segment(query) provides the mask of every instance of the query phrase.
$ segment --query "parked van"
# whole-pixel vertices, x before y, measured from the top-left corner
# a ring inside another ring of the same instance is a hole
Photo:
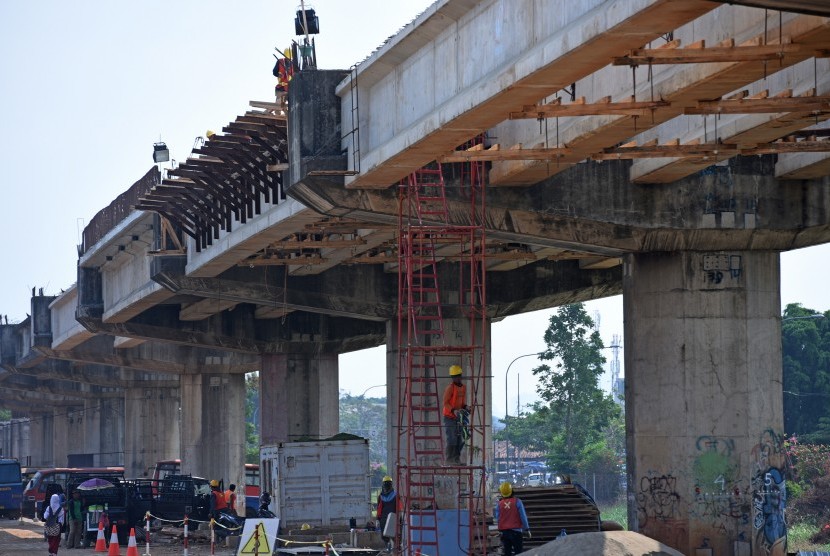
[[[98,468],[90,467],[88,468],[50,468],[37,471],[25,488],[23,494],[23,516],[31,518],[38,517],[42,511],[47,492],[59,491],[66,492],[70,479],[87,478],[97,477],[108,480],[124,480],[124,467],[102,467]],[[56,490],[56,485],[60,487]]]
[[[527,486],[541,486],[545,484],[544,474],[540,473],[532,473],[527,476],[526,482]]]
[[[0,460],[0,516],[6,516],[13,519],[19,517],[23,491],[22,487],[21,470],[20,463],[15,459],[5,458]]]

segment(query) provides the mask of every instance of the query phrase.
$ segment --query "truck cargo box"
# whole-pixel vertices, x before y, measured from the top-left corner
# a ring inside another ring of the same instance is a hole
[[[263,445],[260,452],[262,489],[268,491],[272,497],[271,509],[281,521],[281,526],[290,528],[305,523],[314,526],[343,526],[348,528],[350,519],[354,518],[357,523],[364,524],[371,518],[370,493],[369,447],[367,439],[350,435],[340,434],[329,439],[298,442],[285,442],[274,445]]]

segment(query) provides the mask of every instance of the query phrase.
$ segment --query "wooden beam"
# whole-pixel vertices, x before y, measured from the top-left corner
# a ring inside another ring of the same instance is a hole
[[[247,259],[239,262],[237,266],[247,267],[264,266],[296,266],[317,265],[326,264],[329,260],[322,257],[302,256],[304,257],[284,258],[280,258],[276,257],[268,258],[259,257]]]
[[[689,107],[683,110],[685,115],[719,114],[745,114],[791,112],[804,112],[817,113],[830,111],[830,96],[814,97],[804,96],[806,97],[780,97],[757,99],[744,99],[709,101],[699,101],[696,107]]]
[[[550,103],[545,105],[531,106],[526,106],[522,112],[510,112],[509,119],[536,119],[558,117],[591,116],[596,115],[620,115],[647,116],[651,110],[672,106],[669,101],[653,101],[603,102],[589,104],[575,103],[568,104]]]
[[[614,58],[612,64],[618,66],[634,66],[654,64],[689,64],[760,61],[776,60],[787,54],[799,52],[801,48],[799,44],[777,44],[771,45],[695,48],[659,49],[637,49],[632,51],[626,56]]]
[[[505,150],[463,151],[459,151],[452,154],[441,157],[440,161],[444,163],[480,161],[530,160],[536,160],[541,161],[550,160],[554,161],[558,158],[572,153],[570,148],[558,148],[518,149]]]
[[[268,249],[298,250],[300,249],[319,248],[346,248],[363,245],[367,242],[362,238],[359,237],[354,239],[328,240],[291,240],[275,242],[269,245]]]
[[[740,153],[740,149],[736,145],[707,143],[702,144],[672,145],[660,145],[621,147],[604,149],[602,153],[591,155],[591,160],[607,160],[649,158],[679,158],[691,156],[732,156]]]

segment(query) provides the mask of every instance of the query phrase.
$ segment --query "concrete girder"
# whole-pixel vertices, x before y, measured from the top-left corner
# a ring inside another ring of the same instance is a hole
[[[813,114],[808,111],[751,115],[681,116],[638,136],[636,140],[640,145],[656,139],[660,145],[679,138],[681,144],[688,144],[694,141],[707,142],[720,142],[742,145],[751,145],[770,142],[830,118],[830,113]],[[812,59],[776,72],[765,79],[752,84],[746,89],[750,96],[768,90],[771,95],[791,89],[793,98],[815,91],[814,95],[823,96],[830,93],[830,59],[817,59],[815,75]],[[711,156],[676,159],[647,159],[635,161],[631,169],[631,180],[643,183],[669,183],[702,170],[726,158],[720,157],[715,161]]]
[[[627,2],[518,2],[514,0],[498,0],[472,6],[458,18],[446,17],[443,11],[468,4],[452,0],[434,5],[360,66],[355,77],[360,100],[360,174],[346,180],[347,187],[386,188],[411,172],[506,119],[508,114],[558,91],[607,65],[613,56],[648,43],[717,7],[713,2],[689,0],[683,2],[635,0]],[[339,86],[344,118],[352,105],[350,77]],[[440,58],[445,52],[465,51],[463,70],[454,59]],[[492,40],[499,48],[480,48],[481,37],[490,35],[496,27],[498,35]],[[407,87],[407,79],[422,78],[427,73],[431,76]],[[351,160],[351,139],[342,142]],[[437,68],[445,68],[437,77]]]
[[[344,288],[349,286],[345,280],[327,280],[324,276],[316,280],[309,279],[300,281],[293,278],[286,288],[268,283],[267,276],[254,275],[256,281],[243,281],[221,278],[196,278],[187,276],[172,269],[156,273],[152,278],[175,293],[209,298],[214,304],[218,302],[246,303],[272,307],[284,307],[293,311],[300,311],[382,322],[394,318],[396,308],[391,304],[383,302],[379,297],[375,299],[365,299],[372,294],[381,294],[365,287],[366,282],[357,281],[350,285],[357,295],[353,296],[344,295]],[[357,297],[358,290],[363,294],[364,299]],[[392,288],[387,284],[383,284],[384,289]]]
[[[160,376],[156,373],[131,369],[119,368],[115,371],[108,366],[87,363],[83,364],[72,364],[76,361],[50,358],[42,364],[34,367],[9,369],[17,374],[32,376],[40,379],[59,380],[91,385],[104,388],[126,388],[141,385],[147,381],[152,381],[154,385],[173,387],[178,385],[178,381],[167,376]]]
[[[830,179],[816,180],[806,188],[782,188],[774,177],[774,157],[736,157],[725,168],[716,168],[709,175],[679,180],[673,188],[655,188],[628,182],[629,165],[626,161],[581,164],[540,184],[526,189],[496,188],[489,191],[484,219],[488,237],[537,245],[558,247],[617,258],[627,252],[734,249],[747,250],[787,250],[830,242]],[[320,212],[390,223],[398,212],[394,191],[346,190],[334,180],[325,180],[311,175],[292,185],[289,194],[312,203]],[[453,224],[465,225],[466,201],[451,197],[447,202]],[[730,189],[723,189],[723,179],[729,180]]]
[[[779,33],[802,46],[798,51],[785,54],[773,64],[754,62],[710,63],[654,70],[653,78],[648,80],[647,68],[640,68],[635,92],[638,99],[654,98],[670,102],[670,106],[653,109],[647,117],[625,116],[598,116],[583,118],[560,118],[555,133],[549,125],[543,132],[534,121],[510,121],[494,127],[490,133],[505,145],[523,144],[527,145],[544,144],[548,141],[567,146],[570,152],[556,162],[516,161],[494,163],[490,175],[490,183],[496,185],[529,185],[560,172],[606,148],[627,142],[643,132],[680,116],[684,108],[696,106],[697,101],[716,99],[739,90],[776,72],[812,57],[815,51],[830,47],[830,20],[812,16],[793,16],[789,13]],[[618,72],[629,69],[609,66],[582,81],[577,81],[575,88],[589,99],[599,99],[609,95],[615,98],[632,94],[631,78],[627,74]],[[724,24],[719,21],[733,8],[723,7],[686,27],[675,31],[674,38],[683,37],[683,44],[706,38],[715,43],[723,38]],[[765,40],[765,23],[762,11],[741,19],[741,24],[752,24],[742,31],[736,43],[753,38],[772,44],[778,40],[779,32],[777,21],[768,28]]]
[[[124,394],[120,389],[109,390],[68,381],[51,378],[42,379],[36,376],[12,372],[7,369],[3,369],[9,374],[2,379],[3,390],[27,392],[35,392],[68,398],[83,399],[96,399],[102,397],[117,397]]]
[[[830,7],[825,0],[712,0],[718,2],[756,7],[760,8],[826,16],[830,17]]]
[[[107,323],[91,314],[79,313],[78,319],[85,327],[94,332],[179,345],[251,354],[292,352],[290,353],[340,353],[374,347],[383,343],[385,339],[385,330],[384,323],[362,320],[346,319],[350,324],[331,325],[333,329],[348,331],[352,335],[341,339],[313,339],[307,335],[299,334],[292,338],[265,340],[254,339],[254,333],[237,337],[206,331],[194,329],[191,322],[183,322],[173,323],[169,326],[161,326],[138,321],[122,323]],[[283,331],[290,329],[290,322],[282,327]],[[263,337],[271,337],[268,331],[263,331]],[[253,322],[253,311],[251,311],[251,322]],[[245,372],[257,369],[252,367]],[[235,312],[242,312],[240,307]],[[333,317],[334,323],[339,319]],[[322,315],[317,315],[323,318],[329,318]],[[155,320],[147,316],[150,321]]]

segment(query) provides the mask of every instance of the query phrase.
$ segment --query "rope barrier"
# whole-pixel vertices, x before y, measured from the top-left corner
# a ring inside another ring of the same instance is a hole
[[[154,515],[147,511],[145,515],[146,527],[146,551],[144,556],[150,556],[150,519],[168,523],[183,523],[184,527],[183,551],[183,556],[188,556],[189,522],[199,523],[209,523],[211,532],[211,555],[215,555],[215,526],[218,526],[232,534],[237,531],[240,531],[244,526],[231,527],[221,524],[212,518],[208,521],[193,519],[186,516],[182,519],[167,519]],[[310,541],[302,541],[286,539],[276,536],[271,537],[266,535],[265,540],[282,543],[287,547],[291,545],[318,545],[329,551],[335,556],[340,556],[331,539]],[[259,531],[255,529],[255,543],[259,545]]]

